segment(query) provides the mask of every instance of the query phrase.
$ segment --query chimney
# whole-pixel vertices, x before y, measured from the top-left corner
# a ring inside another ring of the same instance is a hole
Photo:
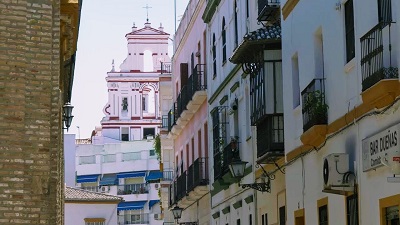
[[[164,26],[163,28],[162,23],[160,23],[160,28],[159,26],[158,30],[163,31],[164,30]]]

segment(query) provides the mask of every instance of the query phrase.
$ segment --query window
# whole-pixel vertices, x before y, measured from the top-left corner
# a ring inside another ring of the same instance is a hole
[[[217,74],[216,59],[216,43],[215,34],[214,32],[212,39],[212,49],[213,65],[213,79],[215,78]]]
[[[320,206],[318,209],[319,221],[319,225],[328,225],[328,212],[327,205],[322,205],[324,206]]]
[[[378,16],[379,22],[392,22],[392,15],[391,0],[378,0]],[[387,25],[386,23],[385,25]]]
[[[305,208],[297,210],[294,212],[295,224],[296,225],[305,225],[304,209]]]
[[[155,128],[143,128],[143,139],[149,138],[147,137],[150,136],[154,137],[155,135]]]
[[[348,0],[345,4],[344,6],[345,10],[345,22],[346,42],[346,62],[348,62],[355,57],[355,42],[354,23],[354,15],[353,0]]]
[[[225,63],[226,61],[226,35],[225,24],[226,26],[225,22],[225,18],[223,16],[222,23],[222,35],[221,33],[222,37],[222,63]]]
[[[240,219],[237,219],[237,221],[236,225],[240,225],[241,223],[240,224]]]
[[[153,149],[149,151],[149,156],[155,156],[155,150]]]
[[[234,18],[235,34],[235,49],[238,45],[238,10],[239,12],[237,5],[237,1],[235,0],[234,5]]]
[[[266,213],[267,214],[263,214],[262,217],[262,221],[261,225],[268,225],[268,214]]]
[[[285,206],[283,206],[279,208],[279,225],[285,225],[286,223],[286,211]]]
[[[379,206],[381,218],[380,219],[380,225],[398,225],[400,224],[399,219],[399,208],[400,196],[398,193],[397,195],[389,196],[385,198],[379,199]]]
[[[252,214],[250,214],[249,217],[249,225],[252,225]]]
[[[108,155],[103,155],[103,163],[107,163],[116,162],[116,154],[106,154]]]
[[[249,18],[249,0],[246,0],[246,17]]]
[[[122,161],[127,161],[140,160],[141,158],[141,153],[139,152],[133,152],[129,153],[122,153]]]
[[[346,203],[347,219],[347,225],[358,225],[358,198],[357,194],[353,194],[355,195],[348,196],[346,199]]]
[[[385,225],[399,225],[399,206],[393,206],[385,208]]]
[[[142,99],[142,110],[145,112],[149,111],[148,110],[147,104],[148,100],[148,94],[143,94]]]
[[[292,58],[292,82],[293,100],[293,108],[295,108],[300,105],[300,95],[299,76],[299,68],[298,57],[297,52]]]
[[[80,165],[85,164],[95,164],[96,162],[96,160],[95,155],[91,155],[93,156],[80,156],[79,159],[79,163]]]
[[[127,111],[128,109],[128,101],[126,97],[125,96],[122,100],[122,105],[121,103],[122,109],[123,111]]]
[[[129,141],[129,128],[127,127],[122,127],[121,130],[121,141]]]

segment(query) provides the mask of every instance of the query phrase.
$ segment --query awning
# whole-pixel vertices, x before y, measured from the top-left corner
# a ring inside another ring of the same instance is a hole
[[[141,177],[145,177],[146,173],[145,171],[134,171],[130,172],[126,172],[120,173],[117,174],[117,178],[130,178]]]
[[[118,185],[118,179],[116,174],[104,174],[99,183],[100,186],[111,185]]]
[[[129,202],[120,202],[118,205],[117,209],[118,211],[131,210],[139,210],[143,209],[147,201],[131,201]]]
[[[163,177],[163,173],[160,171],[150,171],[148,176],[146,177],[146,181],[149,181],[161,179]]]
[[[95,175],[81,175],[76,177],[76,182],[78,183],[82,183],[97,182],[98,180],[99,175],[97,174]]]
[[[152,207],[153,206],[161,200],[150,200],[149,203],[149,211]]]

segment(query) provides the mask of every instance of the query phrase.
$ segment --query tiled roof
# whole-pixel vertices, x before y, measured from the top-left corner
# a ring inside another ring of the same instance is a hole
[[[256,30],[247,34],[243,38],[243,40],[235,50],[229,60],[233,63],[237,64],[240,63],[250,62],[254,62],[253,58],[255,53],[259,52],[265,48],[259,46],[264,46],[280,44],[281,40],[281,28],[279,23],[277,24],[266,27],[263,27]]]
[[[70,187],[66,187],[65,192],[65,200],[68,201],[122,201],[122,198],[116,196],[100,193],[84,190]]]
[[[273,26],[264,27],[260,28],[255,31],[251,32],[243,37],[244,41],[255,41],[269,39],[280,39],[281,37],[281,29],[280,25],[271,25]]]

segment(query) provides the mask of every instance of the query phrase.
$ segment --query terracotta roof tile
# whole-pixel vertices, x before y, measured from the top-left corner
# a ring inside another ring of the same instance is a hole
[[[120,197],[115,196],[102,193],[99,193],[70,187],[66,187],[65,192],[65,200],[68,201],[122,201],[122,198]]]

